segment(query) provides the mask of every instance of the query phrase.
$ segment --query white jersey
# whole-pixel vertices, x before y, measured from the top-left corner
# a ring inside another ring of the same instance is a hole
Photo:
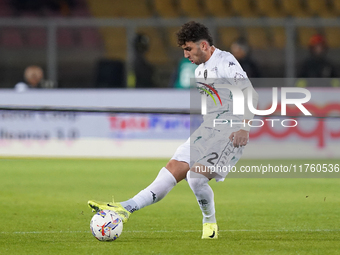
[[[188,140],[177,149],[172,159],[187,162],[191,168],[196,162],[208,167],[219,166],[221,170],[224,166],[233,167],[241,157],[244,147],[234,147],[229,138],[232,132],[238,131],[241,127],[236,125],[232,126],[222,125],[218,127],[213,127],[213,119],[234,120],[241,123],[244,117],[243,115],[233,115],[233,96],[229,89],[217,87],[217,84],[226,84],[236,86],[245,94],[246,89],[253,88],[241,66],[232,54],[228,52],[222,51],[216,48],[212,55],[208,61],[199,65],[195,71],[196,84],[198,89],[205,97],[206,94],[207,113],[204,117],[204,121],[201,125],[191,136]],[[229,171],[217,171],[215,177],[216,181],[223,181]],[[253,104],[257,106],[257,94],[254,90],[253,97]],[[250,116],[245,110],[245,115]]]
[[[207,115],[204,116],[204,122],[209,121],[210,125],[211,119],[226,119],[243,120],[243,115],[233,115],[233,107],[232,93],[227,88],[216,88],[214,84],[228,84],[238,86],[243,91],[252,86],[248,79],[247,75],[244,71],[239,63],[231,53],[215,48],[213,53],[209,60],[201,64],[196,68],[195,72],[196,84],[199,91],[207,96],[206,102],[207,106]],[[208,92],[215,98],[215,102],[210,96]]]

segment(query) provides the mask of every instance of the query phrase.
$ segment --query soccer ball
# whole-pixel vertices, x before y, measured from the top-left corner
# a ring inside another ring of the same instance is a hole
[[[90,228],[92,233],[94,237],[100,241],[113,241],[117,239],[121,234],[123,229],[123,223],[120,217],[115,212],[108,210],[103,210],[101,211],[96,213],[92,218],[90,224]]]

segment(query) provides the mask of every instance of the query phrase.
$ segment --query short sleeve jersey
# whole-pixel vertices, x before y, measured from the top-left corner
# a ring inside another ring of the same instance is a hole
[[[214,52],[208,61],[199,65],[195,70],[196,86],[200,93],[207,96],[206,102],[207,106],[207,115],[204,116],[204,120],[214,118],[243,120],[243,116],[234,116],[232,106],[232,93],[227,88],[216,88],[214,84],[229,84],[240,87],[239,89],[243,90],[250,86],[252,86],[248,79],[246,74],[236,59],[231,53],[215,48]],[[214,97],[215,101],[211,98],[210,94]]]

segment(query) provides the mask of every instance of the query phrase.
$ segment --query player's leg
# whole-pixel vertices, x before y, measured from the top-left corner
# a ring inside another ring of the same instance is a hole
[[[196,164],[195,162],[186,176],[190,187],[194,192],[203,215],[203,231],[202,238],[205,239],[218,238],[218,229],[215,216],[214,194],[208,183],[210,179],[214,178],[218,181],[223,181],[228,173],[222,169],[229,169],[222,166],[234,166],[242,154],[243,147],[236,148],[229,139],[229,135],[234,130],[228,130],[223,132],[216,130],[204,130],[203,138],[194,143],[192,146],[191,154],[195,155]],[[200,156],[194,154],[198,151]]]
[[[88,206],[95,211],[106,210],[112,210],[119,214],[123,221],[126,223],[132,212],[139,210],[144,207],[155,203],[163,199],[176,184],[183,179],[184,179],[189,169],[189,164],[185,162],[179,161],[172,159],[168,163],[165,167],[162,168],[155,179],[152,183],[129,200],[118,203],[113,202],[111,203],[94,201],[92,200],[88,201]]]
[[[218,229],[215,214],[214,193],[209,184],[208,183],[210,179],[215,177],[215,175],[210,173],[206,167],[200,164],[196,163],[190,170],[187,174],[187,180],[190,187],[195,195],[203,215],[203,228],[202,239],[218,239]]]
[[[201,210],[203,215],[203,223],[216,223],[215,212],[214,199],[214,195],[213,191],[208,183],[210,179],[214,178],[214,175],[210,174],[209,170],[204,166],[200,164],[196,163],[190,170],[187,174],[187,180],[189,185],[196,197]]]
[[[172,159],[168,162],[166,166],[161,169],[158,174],[154,181],[148,186],[132,198],[126,201],[120,203],[123,207],[131,213],[144,207],[155,203],[159,201],[164,198],[175,185],[180,181],[184,179],[189,169],[188,163]]]
[[[166,196],[171,189],[180,181],[186,177],[186,173],[190,170],[189,164],[190,160],[190,140],[188,139],[185,143],[179,146],[171,160],[167,163],[166,167],[163,167],[159,172],[155,180],[147,187],[141,191],[136,195],[132,198],[126,201],[119,203],[106,203],[89,200],[88,203],[89,207],[95,211],[104,210],[112,210],[118,213],[121,217],[124,223],[126,222],[131,214],[132,213],[146,206],[150,205],[159,201]]]

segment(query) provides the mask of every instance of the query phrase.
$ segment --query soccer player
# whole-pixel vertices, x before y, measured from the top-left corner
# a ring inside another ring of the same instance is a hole
[[[214,83],[206,84],[202,82],[197,82],[198,87],[203,91],[210,92],[206,95],[219,91],[219,96],[222,100],[221,106],[209,109],[209,103],[207,113],[202,124],[185,143],[178,147],[174,155],[150,185],[129,200],[121,202],[104,203],[90,200],[87,205],[95,211],[104,210],[112,210],[119,214],[125,223],[133,212],[162,200],[176,184],[185,178],[196,197],[203,216],[203,228],[202,239],[218,239],[218,228],[215,216],[214,193],[208,183],[213,177],[217,181],[223,181],[227,174],[227,171],[205,171],[213,166],[234,166],[241,156],[249,137],[249,125],[221,125],[213,127],[212,122],[214,118],[224,119],[229,121],[234,120],[239,122],[243,120],[247,121],[253,119],[254,115],[245,107],[244,116],[232,116],[232,95],[228,89],[226,93],[214,87]],[[214,46],[212,37],[205,25],[192,21],[183,25],[177,33],[178,45],[183,49],[185,57],[198,66],[195,71],[195,77],[198,81],[202,81],[214,79],[223,80],[243,91],[246,105],[248,96],[247,90],[251,89],[253,106],[257,106],[258,97],[242,68],[232,54],[218,49]]]

